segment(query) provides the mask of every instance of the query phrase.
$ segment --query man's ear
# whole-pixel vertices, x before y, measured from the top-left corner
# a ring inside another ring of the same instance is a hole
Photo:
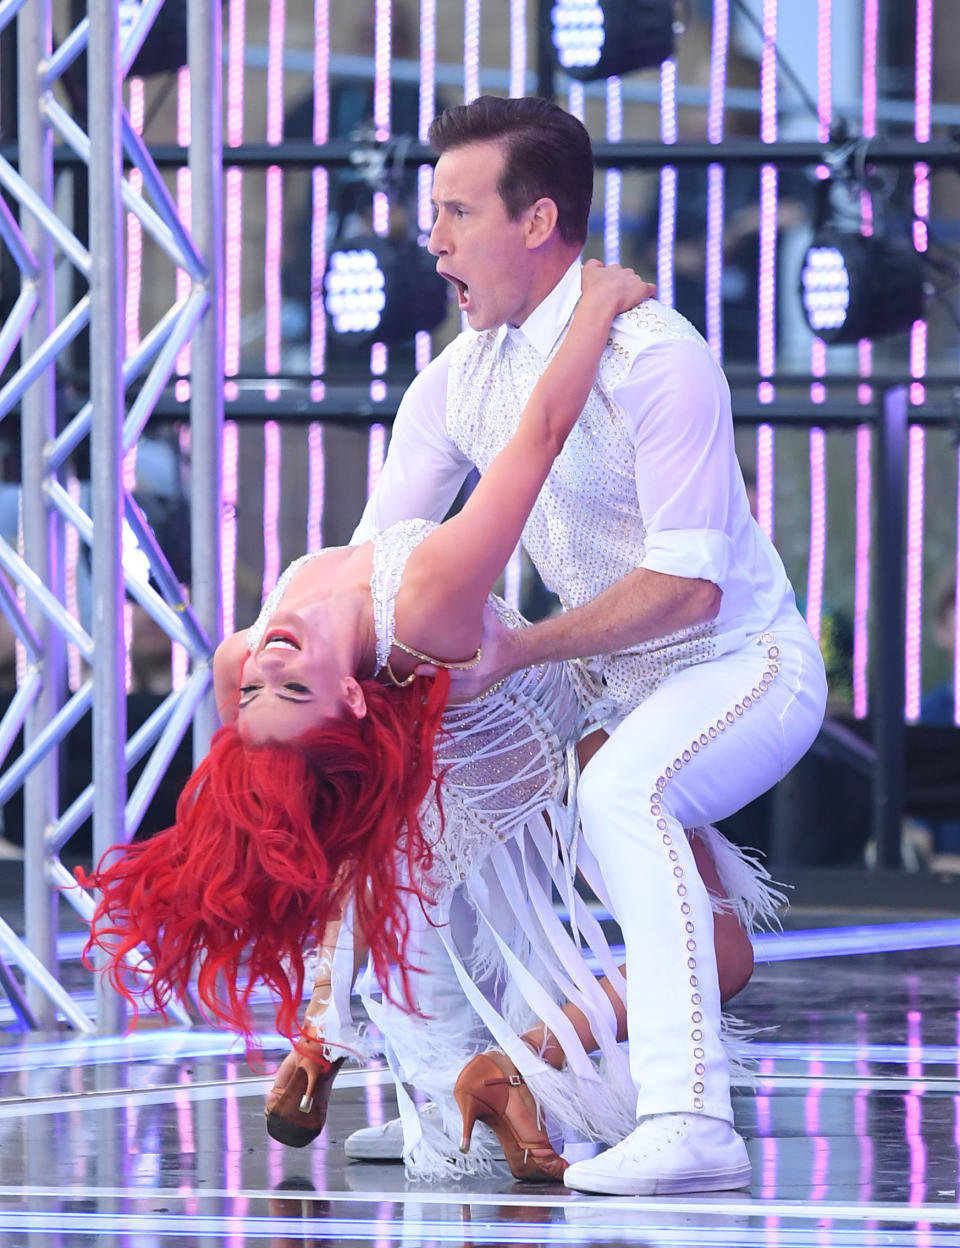
[[[363,689],[354,677],[345,677],[342,683],[342,694],[345,706],[349,712],[353,714],[355,718],[360,719],[366,717],[367,709]]]
[[[548,197],[541,197],[528,207],[525,237],[526,246],[530,249],[534,249],[542,245],[556,233],[558,221],[558,210],[555,201]]]

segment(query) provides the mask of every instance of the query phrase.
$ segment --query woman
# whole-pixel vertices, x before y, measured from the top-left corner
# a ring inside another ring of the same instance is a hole
[[[357,1047],[332,1020],[324,955],[304,1028],[296,1026],[306,975],[303,950],[312,944],[335,956],[335,931],[348,908],[353,932],[369,954],[383,1000],[367,997],[368,1010],[381,1027],[395,1074],[424,1086],[433,1078],[452,1124],[454,1098],[466,1115],[491,1118],[489,1070],[449,1091],[464,1060],[463,1035],[445,1036],[442,1021],[417,1014],[418,985],[439,942],[453,966],[465,997],[507,1056],[491,1059],[507,1081],[522,1075],[540,1106],[596,1138],[608,1138],[629,1119],[625,1064],[618,1050],[617,990],[604,991],[560,928],[550,901],[550,881],[558,879],[557,835],[571,824],[564,750],[579,732],[577,699],[562,666],[519,672],[477,701],[446,709],[447,670],[478,662],[483,609],[550,468],[583,405],[613,318],[642,298],[646,286],[630,271],[587,264],[581,300],[566,338],[530,398],[510,443],[486,472],[461,512],[441,526],[406,521],[366,544],[307,555],[287,569],[251,630],[222,642],[214,659],[215,690],[224,725],[183,792],[174,827],[147,842],[119,848],[90,880],[102,893],[90,940],[109,953],[108,977],[132,1001],[123,970],[125,954],[143,944],[153,960],[144,990],[160,1007],[188,986],[196,967],[198,997],[217,1020],[250,1034],[250,992],[262,982],[279,996],[278,1025],[297,1049],[280,1071],[269,1115],[271,1132],[290,1143],[304,1144],[321,1130],[330,1083],[343,1058],[331,1059],[330,1046]],[[563,1168],[533,1117],[534,1141],[525,1123],[532,1100],[493,1116],[521,1177],[559,1177]],[[408,1164],[416,1174],[449,1173],[450,1156],[424,1133],[400,1095],[408,1120]],[[564,1050],[567,1069],[557,1073],[524,1042],[520,1032],[539,1017]],[[469,880],[478,937],[466,952],[452,935],[455,894]],[[611,984],[623,985],[598,930],[584,910],[579,915]],[[492,1002],[475,985],[486,974],[506,980]],[[585,1018],[589,1047],[570,1020],[576,1010]],[[440,669],[435,679],[414,678],[424,661]],[[514,627],[523,622],[494,599],[494,609]],[[602,1052],[600,1075],[587,1055],[593,1046]],[[442,802],[430,801],[440,771]]]

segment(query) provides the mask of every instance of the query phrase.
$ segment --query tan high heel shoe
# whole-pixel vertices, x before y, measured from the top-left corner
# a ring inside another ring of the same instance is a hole
[[[301,1044],[316,1050],[313,1057],[300,1052],[289,1055],[297,1057],[295,1067],[287,1082],[277,1089],[279,1097],[266,1112],[266,1122],[269,1135],[287,1146],[301,1148],[312,1142],[321,1132],[325,1123],[333,1079],[346,1057],[330,1060],[322,1038],[314,1028],[306,1027],[302,1033]]]
[[[543,1126],[533,1097],[515,1066],[504,1053],[491,1051],[473,1058],[461,1072],[454,1089],[454,1096],[462,1114],[464,1134],[459,1147],[463,1153],[468,1151],[474,1123],[478,1120],[489,1126],[497,1136],[514,1178],[536,1182],[561,1182],[568,1163],[552,1147]]]

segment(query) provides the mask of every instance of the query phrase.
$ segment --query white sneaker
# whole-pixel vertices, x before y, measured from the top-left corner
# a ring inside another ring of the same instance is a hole
[[[642,1120],[634,1131],[616,1146],[591,1159],[574,1163],[565,1171],[565,1186],[581,1191],[617,1195],[664,1195],[693,1192],[725,1191],[748,1186],[751,1180],[751,1168],[744,1143],[727,1121],[690,1113],[651,1115]]]
[[[402,1120],[395,1118],[381,1125],[358,1129],[349,1135],[344,1142],[344,1151],[347,1157],[354,1160],[377,1162],[388,1161],[402,1161],[404,1142]],[[435,1103],[429,1102],[419,1111],[425,1129],[433,1128],[444,1134],[441,1114]],[[474,1138],[500,1155],[501,1149],[495,1135],[485,1124],[478,1122],[474,1129]],[[452,1141],[455,1148],[460,1141]]]

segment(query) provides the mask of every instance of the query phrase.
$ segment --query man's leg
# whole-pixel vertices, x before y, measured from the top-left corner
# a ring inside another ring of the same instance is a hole
[[[810,745],[822,716],[824,689],[819,659],[808,640],[773,639],[675,675],[623,721],[584,772],[578,792],[584,835],[601,868],[626,944],[628,1025],[631,1065],[637,1092],[638,1131],[607,1155],[570,1167],[565,1182],[589,1190],[631,1193],[707,1190],[740,1185],[749,1177],[744,1148],[732,1129],[728,1066],[720,1040],[720,997],[713,943],[714,925],[708,893],[698,873],[684,829],[728,816],[775,783]]]

